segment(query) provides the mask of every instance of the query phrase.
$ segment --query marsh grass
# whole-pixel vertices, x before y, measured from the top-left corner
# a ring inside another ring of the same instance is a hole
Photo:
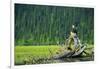
[[[51,59],[53,55],[57,54],[57,53],[62,47],[61,46],[53,45],[47,45],[49,46],[45,45],[47,46],[16,46],[15,49],[15,65],[19,65],[32,64],[39,64],[52,63],[56,63],[60,61],[56,60],[58,61],[55,61]],[[90,53],[92,52],[89,50],[87,50],[89,47],[89,49],[93,48],[93,45],[88,45],[88,46],[86,50],[86,51]]]

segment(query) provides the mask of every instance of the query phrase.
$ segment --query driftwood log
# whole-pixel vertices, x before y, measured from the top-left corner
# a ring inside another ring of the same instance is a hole
[[[78,51],[73,50],[75,51],[65,50],[62,52],[60,52],[52,57],[55,59],[58,59],[65,58],[78,56],[83,53],[86,47],[85,45],[84,45],[80,47]]]

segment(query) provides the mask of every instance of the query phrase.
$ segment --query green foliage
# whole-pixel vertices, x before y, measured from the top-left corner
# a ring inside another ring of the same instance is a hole
[[[53,61],[51,60],[48,62],[49,61],[45,61],[51,59],[52,55],[53,57],[56,53],[57,55],[57,51],[58,53],[60,49],[61,51],[63,48],[59,46],[55,45],[43,45],[45,46],[41,45],[42,46],[38,45],[40,46],[16,46],[14,52],[15,50],[14,54],[15,52],[15,58],[14,56],[15,60],[15,65],[19,65],[30,64],[40,64],[42,62],[43,63],[55,63],[54,59]],[[88,47],[86,49],[87,52],[90,53],[91,53],[91,49],[93,48],[93,45],[88,45]],[[79,60],[79,57],[75,59],[73,57],[73,60]],[[88,59],[82,58],[86,60]],[[42,59],[41,60],[41,61],[38,60]],[[72,61],[72,59],[69,60]],[[67,62],[69,61],[67,60],[66,60]],[[93,55],[92,53],[91,55]]]
[[[22,64],[20,65],[25,64],[24,61],[28,61],[27,62],[29,61],[32,65],[31,61],[34,59],[37,60],[37,59],[41,59],[42,58],[47,59],[51,57],[52,57],[53,54],[57,53],[55,52],[61,47],[53,45],[49,46],[48,45],[46,46],[16,46],[15,49],[15,64],[17,65]],[[50,49],[52,53],[52,55],[51,54],[49,50]],[[29,63],[28,62],[28,64],[29,64]]]
[[[65,39],[65,38],[69,36],[69,33],[71,29],[71,25],[74,24],[76,24],[78,29],[79,34],[78,35],[80,39],[84,42],[91,43],[93,44],[94,42],[94,9],[92,8],[86,8],[72,7],[68,7],[52,6],[36,5],[20,4],[15,4],[15,14],[14,12],[15,16],[15,44],[18,45],[44,45],[57,44],[57,42],[61,42],[62,43]]]

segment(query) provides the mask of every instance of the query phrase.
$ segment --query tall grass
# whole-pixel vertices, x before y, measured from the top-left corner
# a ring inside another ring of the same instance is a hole
[[[47,63],[54,63],[54,61],[50,62],[52,61],[49,62],[48,59],[52,58],[53,55],[57,54],[58,51],[62,49],[60,48],[64,48],[63,47],[55,45],[43,45],[45,46],[42,45],[40,46],[15,46],[15,65],[19,65],[30,64],[36,64]],[[86,52],[91,53],[91,48],[93,48],[93,45],[88,45],[86,51]]]
[[[50,59],[48,58],[52,57],[52,55],[56,54],[57,50],[61,47],[54,45],[50,45],[52,46],[16,46],[15,49],[15,64],[25,64],[24,61],[27,62],[30,62],[30,65],[32,63],[30,61],[32,60],[32,62],[34,58],[34,60],[43,58],[46,59]],[[29,64],[29,63],[28,63],[28,64]]]

